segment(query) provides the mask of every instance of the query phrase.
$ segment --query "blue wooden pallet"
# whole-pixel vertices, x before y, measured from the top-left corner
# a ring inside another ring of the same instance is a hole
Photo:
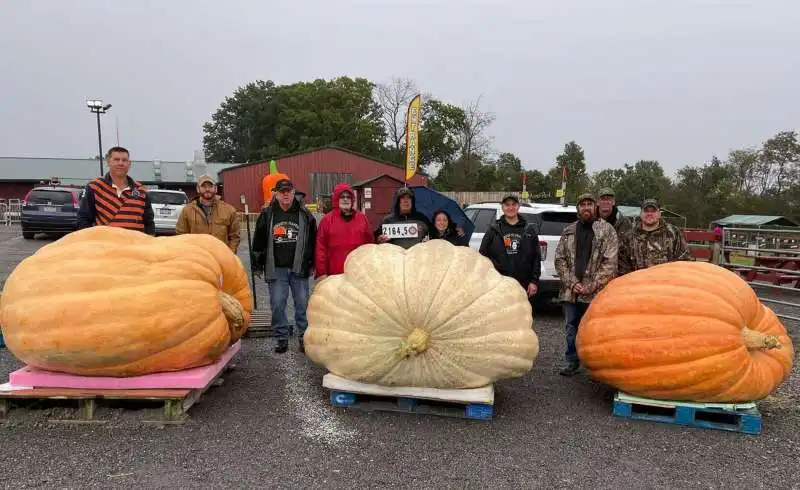
[[[446,401],[430,400],[410,397],[366,395],[339,391],[331,391],[330,399],[333,406],[343,408],[351,408],[368,411],[386,411],[416,413],[480,420],[491,420],[494,415],[494,407],[490,404],[475,403],[463,404]]]
[[[478,388],[462,389],[445,389],[414,387],[385,386],[353,381],[328,373],[323,378],[323,386],[330,390],[330,400],[332,405],[336,407],[369,411],[384,411],[414,413],[481,420],[491,420],[494,415],[494,386],[490,385]]]
[[[673,401],[653,400],[631,396],[619,391],[614,397],[613,406],[613,416],[701,428],[730,431],[756,435],[761,433],[761,415],[754,403],[740,404],[708,404]]]

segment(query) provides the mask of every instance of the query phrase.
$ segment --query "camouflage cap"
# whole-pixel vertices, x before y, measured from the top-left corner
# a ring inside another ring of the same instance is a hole
[[[507,194],[502,198],[501,203],[505,203],[510,200],[512,200],[519,204],[519,198],[514,194]]]
[[[605,187],[600,189],[598,193],[598,197],[610,196],[613,197],[615,196],[613,189],[612,189],[608,187]]]
[[[647,199],[642,202],[642,204],[641,209],[645,209],[649,207],[652,207],[658,210],[660,209],[660,205],[658,201],[655,199]]]
[[[591,193],[583,193],[579,195],[577,199],[577,203],[581,203],[580,202],[585,200],[589,200],[593,202],[597,202],[596,201],[594,197]]]

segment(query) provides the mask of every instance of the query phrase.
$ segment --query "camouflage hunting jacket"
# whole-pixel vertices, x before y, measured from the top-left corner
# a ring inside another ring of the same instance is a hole
[[[633,228],[633,222],[629,217],[623,216],[621,212],[617,210],[617,216],[616,221],[613,226],[619,238],[631,232]]]
[[[576,234],[577,222],[572,223],[565,228],[557,246],[554,260],[555,270],[561,281],[559,300],[563,302],[578,302],[589,303],[616,275],[617,270],[618,236],[613,226],[604,220],[598,219],[593,223],[592,227],[594,234],[590,258],[582,282],[577,279],[575,271],[576,243]],[[584,285],[584,294],[578,295],[572,292],[572,288],[579,282]]]
[[[685,238],[681,230],[669,223],[661,220],[659,227],[651,231],[642,229],[640,220],[636,219],[631,232],[620,237],[619,262],[618,274],[621,275],[667,262],[683,260],[692,260],[688,250]]]

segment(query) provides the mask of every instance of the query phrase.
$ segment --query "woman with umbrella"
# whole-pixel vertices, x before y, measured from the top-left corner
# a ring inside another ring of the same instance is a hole
[[[430,235],[430,239],[442,239],[446,240],[452,244],[458,246],[468,246],[468,241],[462,230],[458,230],[455,224],[448,213],[442,209],[438,209],[433,214],[434,227]]]

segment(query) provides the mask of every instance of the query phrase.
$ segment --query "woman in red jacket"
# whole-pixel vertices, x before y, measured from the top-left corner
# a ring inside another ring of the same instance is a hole
[[[315,255],[315,270],[316,280],[320,281],[326,276],[331,275],[342,274],[344,270],[344,264],[348,254],[361,245],[374,242],[372,230],[365,214],[356,210],[354,202],[354,193],[351,187],[345,183],[340,183],[334,188],[331,201],[333,209],[321,219],[317,233]]]

